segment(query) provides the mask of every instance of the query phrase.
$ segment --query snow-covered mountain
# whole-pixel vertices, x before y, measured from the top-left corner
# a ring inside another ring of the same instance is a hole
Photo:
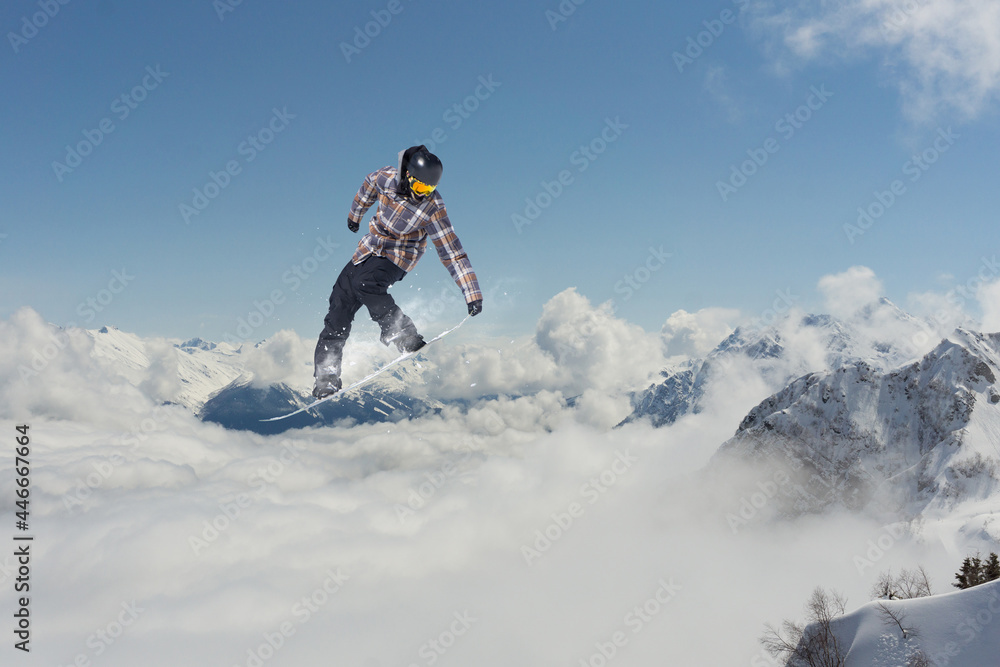
[[[846,321],[827,315],[791,315],[765,327],[739,327],[703,359],[689,360],[661,372],[664,380],[632,395],[632,412],[620,425],[647,418],[656,427],[670,425],[685,414],[696,414],[702,411],[708,387],[714,382],[730,382],[733,372],[753,374],[764,388],[754,401],[776,391],[804,373],[830,370],[862,360],[874,368],[886,370],[916,358],[917,342],[927,336],[928,327],[883,298],[862,309]]]
[[[182,342],[163,339],[145,339],[110,326],[105,326],[98,330],[86,330],[87,335],[94,343],[92,356],[112,372],[123,376],[133,384],[144,388],[155,398],[178,403],[196,412],[215,393],[244,374],[245,370],[241,348],[227,343],[210,343],[197,338]]]
[[[208,400],[199,412],[201,420],[217,423],[229,429],[247,430],[262,434],[281,433],[290,429],[334,423],[347,419],[360,423],[392,422],[424,415],[439,409],[442,403],[412,397],[400,390],[392,388],[392,378],[374,380],[372,384],[334,401],[327,402],[308,412],[276,422],[260,421],[288,413],[315,401],[309,393],[297,390],[284,383],[273,383],[265,387],[255,387],[250,379],[239,378]]]
[[[184,405],[203,420],[217,423],[227,428],[267,434],[280,433],[290,429],[332,423],[347,419],[360,423],[377,423],[419,416],[441,408],[441,402],[413,397],[411,388],[421,383],[420,375],[430,366],[421,354],[412,361],[394,368],[358,392],[323,406],[316,411],[278,422],[265,423],[260,420],[287,413],[311,402],[311,377],[305,367],[298,385],[281,382],[259,382],[249,367],[248,353],[264,344],[237,346],[226,343],[215,343],[196,338],[186,341],[142,338],[110,326],[87,331],[86,335],[93,341],[92,357],[113,374],[121,376],[156,400]],[[345,381],[350,381],[372,370],[381,363],[371,360],[367,363],[347,364]]]
[[[845,659],[845,667],[900,667],[908,665],[947,665],[951,667],[997,667],[1000,663],[1000,580],[945,594],[913,599],[874,601],[849,614],[832,620],[829,626]],[[881,609],[880,605],[892,613],[907,631],[905,638],[900,626]],[[811,625],[807,630],[807,636],[816,627]],[[921,654],[926,662],[919,661]]]
[[[788,511],[813,512],[832,506],[869,510],[907,520],[935,510],[944,513],[960,503],[991,498],[1000,488],[1000,334],[985,335],[959,329],[918,361],[887,372],[864,360],[827,372],[806,374],[759,404],[745,416],[735,436],[721,446],[712,463],[720,466],[740,461],[756,461],[771,469],[783,469],[789,477],[781,496]]]

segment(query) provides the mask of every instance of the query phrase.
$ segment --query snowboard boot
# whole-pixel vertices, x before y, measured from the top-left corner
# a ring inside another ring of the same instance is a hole
[[[392,342],[396,347],[400,353],[407,353],[414,352],[422,348],[426,345],[424,338],[414,330],[412,331],[402,331],[387,337],[381,337],[381,341],[387,346]]]
[[[314,374],[315,382],[312,394],[316,399],[324,398],[342,389],[342,383],[340,378],[343,348],[345,343],[345,338],[322,339],[318,340],[314,355]]]
[[[417,331],[412,321],[397,308],[382,318],[376,320],[382,330],[380,337],[381,342],[387,346],[393,342],[400,353],[408,353],[417,351],[427,344]]]
[[[311,394],[317,399],[322,399],[335,393],[342,388],[342,381],[337,375],[327,374],[317,374],[315,378],[315,383]]]
[[[427,343],[420,334],[414,333],[407,333],[405,332],[394,340],[398,350],[402,353],[410,353],[415,352],[423,348]]]

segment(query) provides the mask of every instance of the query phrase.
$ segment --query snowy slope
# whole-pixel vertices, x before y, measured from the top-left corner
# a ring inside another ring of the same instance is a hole
[[[209,343],[197,338],[185,342],[163,339],[144,339],[134,334],[123,332],[114,327],[106,326],[98,330],[86,330],[94,345],[92,357],[113,372],[123,376],[131,383],[145,389],[156,399],[178,403],[196,411],[214,394],[244,373],[240,349],[227,343]]]
[[[439,409],[444,404],[432,399],[422,398],[418,395],[426,383],[421,374],[433,371],[434,366],[428,362],[423,353],[396,365],[361,388],[336,398],[315,409],[286,420],[267,422],[262,421],[292,412],[313,402],[311,363],[302,364],[299,369],[262,379],[252,371],[258,366],[251,359],[256,351],[266,348],[268,341],[261,341],[246,356],[249,367],[237,378],[211,395],[197,411],[198,418],[235,430],[247,430],[262,434],[274,434],[297,428],[334,424],[348,419],[356,423],[373,423],[392,422],[420,416]],[[346,386],[370,374],[395,358],[395,351],[378,343],[362,341],[349,343],[345,355],[342,378]],[[278,363],[291,367],[296,357],[283,357]]]
[[[735,436],[721,447],[713,462],[737,459],[768,461],[768,465],[784,467],[793,478],[786,495],[796,511],[817,511],[834,504],[854,509],[874,509],[908,519],[930,511],[948,512],[961,502],[993,499],[997,493],[1000,464],[1000,334],[985,335],[959,329],[919,361],[885,373],[863,361],[830,372],[805,375],[762,402],[745,417]]]
[[[633,411],[621,424],[648,418],[655,427],[669,425],[685,414],[697,414],[703,409],[708,385],[713,382],[730,382],[734,370],[741,374],[748,371],[759,377],[764,390],[754,400],[760,400],[769,393],[777,391],[795,378],[809,372],[822,372],[863,360],[875,369],[886,370],[916,358],[914,341],[926,336],[927,326],[883,298],[862,309],[847,321],[828,315],[796,315],[787,317],[765,328],[738,328],[702,360],[693,360],[662,372],[664,381],[632,396]]]
[[[413,396],[414,389],[423,386],[423,373],[434,373],[434,366],[422,355],[397,366],[351,396],[334,402],[313,414],[289,421],[261,424],[261,419],[277,416],[311,402],[312,379],[307,367],[294,375],[294,382],[262,382],[249,367],[249,354],[267,343],[263,340],[248,352],[245,346],[210,342],[197,338],[185,341],[139,337],[110,326],[87,331],[86,335],[93,341],[92,358],[109,372],[122,377],[155,400],[182,404],[203,419],[234,429],[277,434],[291,428],[334,423],[347,418],[359,423],[386,422],[421,415],[440,408],[441,402]],[[392,358],[392,352],[378,345],[371,349],[360,343],[354,359],[345,363],[344,380],[348,383],[366,375]]]
[[[1000,580],[968,589],[929,597],[907,600],[886,600],[880,602],[902,620],[903,627],[909,631],[905,639],[898,626],[879,611],[879,601],[870,603],[851,613],[832,621],[831,626],[846,656],[845,667],[903,667],[914,663],[906,661],[920,650],[929,661],[928,665],[947,665],[951,667],[1000,667]]]
[[[393,378],[375,380],[364,388],[330,401],[310,411],[285,420],[264,423],[260,420],[282,416],[314,401],[308,390],[296,389],[284,383],[274,383],[258,388],[249,379],[239,378],[205,403],[198,415],[202,420],[217,423],[229,429],[250,431],[262,434],[277,434],[292,429],[320,425],[330,425],[348,419],[361,423],[393,422],[421,416],[442,407],[440,402],[411,397],[399,389],[393,389]]]

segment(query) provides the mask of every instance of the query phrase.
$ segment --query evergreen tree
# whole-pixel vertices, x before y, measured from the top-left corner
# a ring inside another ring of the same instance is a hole
[[[979,556],[973,557],[966,557],[960,570],[955,576],[957,581],[953,586],[960,589],[967,589],[982,583],[982,562]]]
[[[1000,558],[997,553],[991,552],[989,558],[984,562],[980,556],[966,557],[960,570],[955,576],[957,581],[953,586],[960,589],[965,589],[991,581],[1000,579]]]
[[[991,552],[990,556],[984,567],[984,581],[992,581],[1000,579],[1000,558],[996,552]]]

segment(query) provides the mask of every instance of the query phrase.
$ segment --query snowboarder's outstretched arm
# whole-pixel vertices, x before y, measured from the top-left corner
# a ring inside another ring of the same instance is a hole
[[[478,283],[477,277],[465,251],[448,217],[443,201],[432,216],[426,228],[429,237],[434,244],[440,259],[462,291],[467,305],[479,301],[480,310],[483,296]]]
[[[354,198],[350,212],[348,216],[348,226],[352,232],[358,231],[362,219],[369,208],[376,202],[378,195],[378,187],[376,181],[382,169],[368,175]]]

